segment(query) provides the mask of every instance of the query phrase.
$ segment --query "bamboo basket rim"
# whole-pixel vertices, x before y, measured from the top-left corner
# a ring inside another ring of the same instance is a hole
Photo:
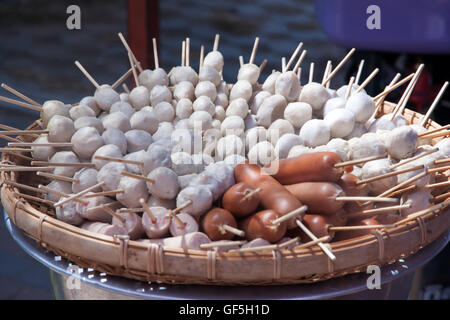
[[[257,252],[219,252],[165,247],[94,233],[66,223],[50,216],[44,205],[36,206],[26,199],[16,197],[14,192],[20,192],[17,188],[3,183],[4,180],[18,181],[20,173],[14,172],[2,172],[0,177],[1,197],[3,206],[13,223],[46,249],[52,251],[73,261],[82,267],[88,267],[111,274],[144,281],[159,281],[167,283],[188,284],[247,285],[260,285],[310,283],[362,271],[367,265],[376,263],[389,264],[401,257],[405,257],[415,252],[438,237],[450,227],[450,209],[427,213],[418,220],[412,220],[391,229],[355,238],[334,242],[328,244],[337,259],[349,256],[353,261],[331,262],[317,245],[308,248],[265,250]],[[253,276],[249,275],[245,277],[233,276],[232,271],[225,269],[245,270],[252,267],[264,269]],[[397,239],[409,239],[405,244],[404,250],[394,250],[385,245]],[[405,108],[404,115],[410,123],[417,123],[422,115]],[[363,254],[366,248],[369,252],[365,260],[351,263],[361,258],[352,257],[352,252]],[[71,247],[68,239],[79,242],[84,249]],[[307,270],[295,270],[295,264],[308,264]],[[11,161],[14,157],[3,152],[1,161]],[[391,110],[394,104],[384,101],[383,110]],[[429,120],[426,126],[439,129],[439,124]],[[40,122],[36,121],[27,130],[38,127]],[[103,251],[108,252],[110,257],[99,256]],[[312,271],[316,266],[317,272]]]

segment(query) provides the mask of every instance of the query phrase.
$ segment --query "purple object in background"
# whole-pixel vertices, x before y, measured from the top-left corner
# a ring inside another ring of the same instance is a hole
[[[450,0],[391,0],[387,1],[367,0],[315,0],[316,13],[322,27],[332,42],[345,47],[355,47],[359,49],[394,52],[417,53],[433,53],[438,54],[450,52]],[[369,29],[366,24],[367,19],[374,13],[367,13],[367,8],[372,5],[377,5],[380,10],[380,29]]]

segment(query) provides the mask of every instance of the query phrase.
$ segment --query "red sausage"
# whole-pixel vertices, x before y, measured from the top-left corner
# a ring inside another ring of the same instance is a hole
[[[264,210],[256,213],[245,219],[240,223],[240,227],[245,233],[247,240],[251,241],[257,238],[261,238],[270,242],[275,243],[283,238],[286,232],[286,223],[282,223],[274,225],[272,222],[273,221],[281,216],[273,210]]]
[[[335,164],[342,162],[342,158],[338,154],[331,152],[315,152],[291,158],[276,160],[270,164],[271,168],[276,168],[278,165],[278,170],[272,176],[283,185],[288,185],[303,182],[335,182],[340,179],[344,171],[343,167],[335,168]]]
[[[245,182],[241,182],[234,185],[225,192],[222,199],[222,204],[223,208],[231,212],[234,216],[239,217],[245,217],[256,211],[256,210],[259,205],[260,201],[260,197],[258,193],[253,193],[250,197],[244,198],[248,193],[257,190]]]
[[[235,235],[221,228],[223,225],[227,225],[237,229],[237,223],[233,215],[227,210],[220,208],[213,208],[201,218],[201,225],[204,231],[212,241],[225,240],[231,240]]]
[[[344,173],[341,178],[337,181],[337,183],[344,191],[347,196],[356,196],[361,195],[361,190],[364,186],[358,186],[356,183],[358,182],[358,178],[354,175],[350,173]]]
[[[321,215],[313,214],[306,214],[303,219],[303,224],[318,238],[330,235],[331,237],[330,241],[334,236],[334,231],[329,231],[329,227],[335,226],[327,220],[325,216]],[[299,228],[299,235],[302,242],[305,243],[312,241],[312,239]]]
[[[365,229],[361,230],[354,230],[342,231],[336,232],[336,235],[334,241],[338,241],[350,239],[359,237],[370,234],[375,230],[373,229]],[[373,217],[369,218],[367,218],[354,225],[365,226],[375,225],[379,225],[381,223],[378,221]]]
[[[343,189],[337,184],[329,182],[303,182],[291,185],[285,185],[286,189],[305,205],[308,206],[308,211],[319,214],[330,215],[334,214],[344,206],[344,202],[335,200],[336,197],[345,196]]]
[[[273,210],[281,216],[301,207],[302,203],[282,185],[271,176],[261,173],[261,169],[258,165],[245,162],[237,165],[234,170],[235,178],[237,182],[245,182],[255,189],[259,188],[263,189],[260,193],[261,203],[264,208]],[[294,220],[298,218],[301,219],[303,214],[299,214],[298,216],[293,218],[288,221],[288,228],[298,228]]]

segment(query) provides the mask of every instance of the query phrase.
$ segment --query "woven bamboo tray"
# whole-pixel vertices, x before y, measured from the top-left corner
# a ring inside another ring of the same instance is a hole
[[[89,267],[110,274],[145,281],[159,281],[167,283],[186,284],[241,285],[263,285],[309,283],[328,279],[352,273],[365,271],[368,265],[385,265],[412,254],[433,241],[450,227],[450,209],[432,212],[388,230],[379,230],[370,235],[328,244],[337,259],[333,262],[316,246],[300,249],[267,250],[258,252],[224,253],[209,251],[187,250],[150,245],[117,237],[106,236],[90,232],[57,220],[52,206],[15,196],[18,189],[6,184],[1,184],[1,198],[3,206],[13,223],[44,248],[68,259],[80,266],[85,268]],[[37,185],[38,178],[34,172],[2,172],[0,182],[6,179],[33,186]],[[406,109],[403,116],[411,123],[418,123],[422,115]],[[2,160],[22,165],[27,164],[26,160],[3,153]],[[386,101],[383,106],[384,112],[389,112],[394,105]],[[429,129],[441,127],[430,120],[427,125]],[[40,129],[38,121],[27,129]],[[40,196],[30,192],[31,196]]]

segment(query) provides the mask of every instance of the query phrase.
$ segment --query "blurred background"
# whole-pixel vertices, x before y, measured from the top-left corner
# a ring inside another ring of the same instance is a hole
[[[356,71],[361,59],[366,60],[361,79],[365,78],[374,68],[379,67],[381,71],[366,89],[372,95],[381,91],[399,71],[404,76],[414,71],[418,64],[425,63],[426,67],[407,107],[424,113],[445,81],[449,79],[448,52],[434,43],[417,46],[411,51],[408,46],[397,46],[394,38],[392,44],[372,43],[365,34],[352,33],[351,25],[345,29],[334,28],[333,22],[345,24],[345,6],[342,1],[326,1],[330,6],[319,0],[287,0],[281,1],[263,0],[245,1],[233,0],[221,1],[199,0],[111,0],[107,1],[25,0],[0,0],[0,82],[5,83],[39,102],[51,99],[72,103],[94,93],[94,88],[73,63],[78,59],[99,84],[112,83],[130,68],[126,52],[117,35],[120,31],[128,38],[133,49],[148,51],[148,66],[152,68],[152,52],[146,41],[154,36],[158,38],[161,66],[167,70],[179,64],[181,59],[181,42],[188,36],[191,40],[191,65],[197,70],[200,46],[205,45],[205,52],[212,50],[215,33],[221,34],[219,49],[225,57],[224,79],[228,82],[235,82],[239,64],[238,58],[240,54],[248,61],[255,37],[261,37],[256,59],[256,65],[267,59],[268,63],[261,77],[262,81],[275,69],[280,69],[282,56],[289,57],[299,42],[303,41],[308,53],[303,63],[302,82],[307,82],[310,61],[315,63],[315,81],[320,81],[328,59],[335,66],[352,46],[358,51],[332,81],[331,88],[341,87]],[[0,225],[0,299],[54,299],[47,269],[26,255],[11,239],[2,222]],[[0,123],[23,129],[39,117],[39,113],[0,102]],[[447,92],[431,118],[443,125],[449,123],[450,111],[449,91]],[[81,30],[67,30],[67,6],[77,4],[81,10]],[[442,275],[441,268],[447,270],[450,265],[450,256],[447,249],[439,256],[431,274]],[[449,285],[448,275],[437,279],[424,277],[422,288],[428,285]],[[364,25],[368,16],[362,6],[355,21]],[[403,90],[397,90],[386,99],[396,103]],[[365,1],[346,1],[355,8]],[[444,21],[444,29],[449,35],[450,25]],[[14,99],[7,91],[0,94]],[[370,1],[382,5],[385,1]],[[443,29],[438,22],[437,30]],[[6,143],[0,140],[0,147]],[[379,30],[371,30],[376,34]]]

